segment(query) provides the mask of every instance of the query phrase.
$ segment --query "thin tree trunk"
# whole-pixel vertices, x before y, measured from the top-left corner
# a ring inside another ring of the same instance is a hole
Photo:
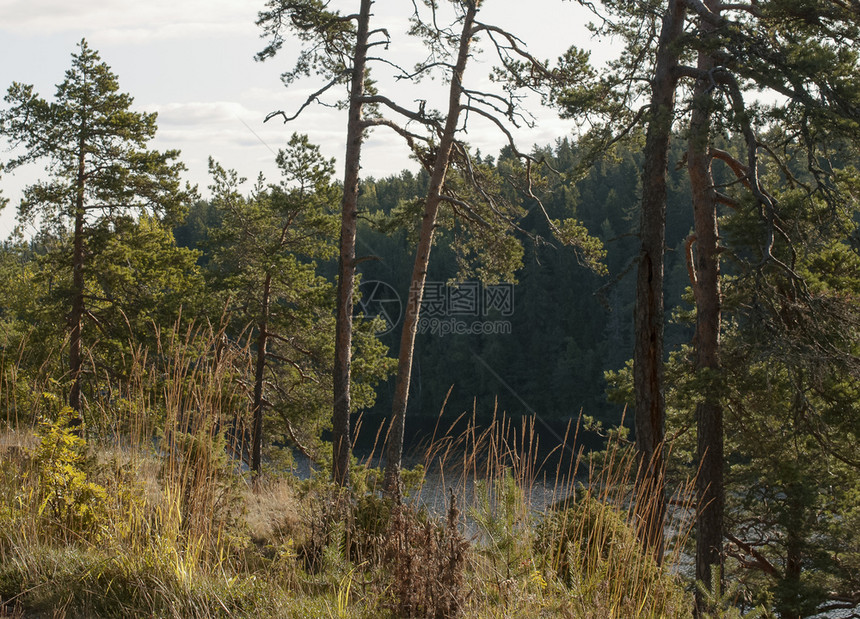
[[[477,10],[476,2],[469,2],[464,20],[457,60],[451,76],[448,112],[445,125],[436,155],[427,195],[410,285],[407,306],[401,334],[396,382],[388,440],[385,479],[385,490],[399,502],[401,496],[401,481],[400,476],[406,415],[415,343],[430,256],[442,191],[449,164],[460,113],[463,75],[468,59],[474,21]]]
[[[675,95],[678,79],[675,69],[678,62],[677,42],[683,32],[686,10],[684,0],[669,0],[662,24],[653,83],[650,116],[646,138],[640,235],[641,244],[636,288],[634,370],[636,443],[640,459],[640,474],[637,498],[637,514],[640,524],[640,537],[661,563],[663,551],[663,524],[665,516],[664,465],[663,445],[665,430],[665,412],[663,350],[663,332],[664,310],[663,291],[666,212],[666,181],[669,148],[675,105]]]
[[[351,406],[350,393],[353,295],[355,276],[355,253],[357,218],[357,201],[359,186],[360,156],[363,139],[362,111],[367,50],[368,46],[370,11],[372,0],[361,0],[350,93],[342,209],[341,233],[336,303],[336,324],[335,355],[333,373],[333,413],[332,417],[333,457],[332,477],[336,484],[348,486],[351,451],[350,418]]]
[[[252,448],[251,467],[255,479],[260,477],[261,471],[262,434],[263,416],[263,386],[266,364],[271,290],[271,273],[267,273],[264,283],[261,305],[261,316],[258,326],[257,351],[254,388],[252,436]]]
[[[85,255],[84,236],[85,214],[84,206],[85,190],[85,154],[84,125],[81,129],[82,134],[79,142],[74,221],[71,305],[68,322],[70,336],[69,349],[69,364],[72,381],[69,397],[69,406],[75,411],[75,416],[70,423],[74,428],[82,425],[82,368],[83,364],[82,341],[82,326],[85,309],[84,294],[84,269]]]
[[[696,246],[693,285],[697,310],[696,333],[696,370],[700,373],[716,373],[719,369],[719,354],[721,309],[719,267],[717,210],[717,197],[713,179],[709,152],[711,116],[711,83],[701,79],[695,86],[687,155],[693,205]],[[723,432],[722,409],[715,393],[708,384],[701,394],[703,398],[696,407],[697,449],[699,468],[696,484],[697,503],[696,536],[696,578],[707,587],[711,586],[712,566],[720,566],[722,558],[722,527],[724,500],[723,465]],[[701,51],[698,58],[698,69],[708,72],[716,66],[713,57]],[[704,597],[697,589],[696,598],[698,614],[705,614]],[[719,13],[719,1],[706,0],[706,4],[713,13]],[[706,32],[712,30],[712,25],[700,19],[699,27]]]
[[[801,619],[802,592],[800,587],[803,568],[803,549],[804,543],[803,526],[806,507],[801,496],[801,492],[797,482],[786,484],[786,505],[790,507],[785,529],[785,563],[783,581],[780,588],[781,593],[777,601],[777,609],[780,619]]]

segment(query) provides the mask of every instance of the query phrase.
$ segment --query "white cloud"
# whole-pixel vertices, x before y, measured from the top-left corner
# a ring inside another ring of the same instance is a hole
[[[208,125],[225,121],[237,116],[246,115],[254,112],[237,102],[229,101],[196,101],[198,102],[179,103],[151,104],[141,106],[146,112],[158,112],[158,124],[162,130],[167,126],[176,125],[185,127],[193,131],[200,125]]]
[[[260,171],[271,181],[275,181],[279,173],[274,162],[277,151],[284,146],[293,132],[307,133],[311,141],[319,145],[326,156],[339,158],[343,151],[343,135],[347,121],[342,114],[333,116],[326,108],[309,108],[300,123],[284,124],[276,119],[264,124],[265,115],[271,110],[264,102],[254,108],[235,101],[197,101],[192,102],[153,104],[141,106],[144,110],[158,112],[158,132],[152,147],[162,150],[177,148],[182,150],[181,158],[187,167],[186,180],[199,186],[203,194],[209,182],[207,161],[210,156],[227,168],[232,168],[248,178],[255,178]]]
[[[180,149],[188,169],[187,179],[205,189],[207,182],[207,160],[210,155],[251,179],[262,170],[271,181],[277,178],[273,155],[294,131],[308,134],[327,156],[343,160],[346,114],[316,105],[306,108],[298,120],[284,125],[278,118],[264,124],[263,119],[272,110],[296,111],[321,84],[312,78],[285,89],[278,77],[296,57],[290,46],[269,62],[256,64],[251,58],[263,45],[254,21],[265,0],[0,0],[0,49],[6,61],[0,65],[0,91],[16,80],[35,84],[42,95],[50,97],[81,37],[85,36],[118,75],[121,88],[135,98],[136,108],[159,112],[157,137],[152,146],[161,150]],[[487,4],[481,18],[516,30],[539,57],[555,57],[571,43],[587,44],[582,32],[583,10],[577,3],[560,3],[556,0],[502,1]],[[396,136],[382,129],[373,132],[362,154],[363,173],[379,178],[416,166]],[[404,35],[411,4],[381,0],[375,6],[377,27],[389,27],[395,60],[408,68],[424,54],[418,44]],[[445,84],[440,80],[421,83],[393,82],[381,66],[373,73],[381,88],[406,107],[417,107],[416,99],[431,99],[430,107],[445,107]],[[522,149],[530,149],[533,143],[548,144],[569,131],[572,123],[559,120],[553,111],[534,108],[539,115],[540,127],[516,132]],[[495,128],[473,115],[466,138],[485,154],[495,154],[505,141]],[[21,186],[32,180],[21,174],[0,178],[0,187],[13,202],[0,217],[0,238],[4,237]],[[482,88],[489,65],[477,62],[468,68],[467,79]],[[355,0],[332,0],[331,7],[347,12],[354,11]],[[330,102],[342,93],[331,92]]]
[[[253,4],[226,0],[104,0],[10,0],[0,5],[0,29],[16,33],[42,36],[81,31],[103,34],[106,38],[136,42],[157,38],[209,36],[252,31],[257,8]]]

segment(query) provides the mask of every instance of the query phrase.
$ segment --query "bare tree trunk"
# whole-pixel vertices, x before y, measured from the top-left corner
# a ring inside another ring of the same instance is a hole
[[[84,292],[84,269],[85,255],[84,236],[85,214],[84,204],[85,190],[85,143],[83,135],[86,127],[82,127],[78,153],[78,167],[76,183],[76,195],[74,219],[71,311],[68,320],[70,338],[69,345],[69,364],[72,381],[69,397],[69,405],[76,414],[69,424],[76,428],[82,424],[82,369],[83,363],[82,340],[82,326],[85,309]]]
[[[401,497],[401,483],[400,475],[405,425],[405,414],[407,408],[415,341],[438,211],[461,109],[462,79],[468,59],[474,21],[477,10],[476,2],[470,2],[464,20],[459,46],[458,57],[451,76],[448,113],[436,156],[428,190],[410,286],[406,311],[401,334],[396,385],[393,401],[391,426],[388,439],[385,479],[385,491],[399,501]]]
[[[641,245],[636,288],[634,370],[636,443],[640,459],[640,476],[637,497],[637,514],[640,524],[640,537],[661,563],[663,552],[663,523],[665,518],[664,465],[663,445],[665,430],[665,412],[663,350],[663,332],[664,310],[663,290],[666,211],[666,179],[670,138],[675,106],[675,95],[678,79],[675,69],[678,62],[677,42],[683,32],[686,10],[684,0],[669,0],[662,24],[653,83],[650,116],[646,138],[640,235]]]
[[[363,135],[362,113],[367,50],[368,46],[370,11],[372,0],[361,0],[351,82],[342,208],[341,234],[336,302],[336,324],[335,355],[333,373],[333,413],[332,417],[333,457],[332,477],[335,483],[345,487],[349,482],[349,469],[351,453],[350,416],[351,409],[350,392],[353,299],[355,276],[355,253],[357,218],[357,200],[359,187],[360,157]]]
[[[697,310],[696,333],[696,370],[700,373],[718,372],[721,312],[717,213],[717,196],[714,184],[709,153],[712,98],[710,94],[712,86],[707,80],[699,80],[694,91],[687,157],[693,204],[696,245],[693,286]],[[697,501],[696,538],[696,578],[707,587],[711,586],[712,566],[722,563],[722,526],[724,501],[723,476],[723,432],[722,409],[716,395],[709,385],[701,392],[702,399],[696,407],[697,449],[699,468],[696,484]],[[709,72],[715,67],[712,55],[702,52],[698,56],[698,70]],[[696,590],[697,614],[705,613],[703,594]],[[719,1],[706,0],[706,4],[713,13],[719,14]],[[705,32],[713,29],[709,23],[701,19],[699,26]]]
[[[267,272],[264,284],[261,305],[261,317],[258,324],[257,350],[253,402],[252,444],[251,467],[255,479],[259,478],[261,471],[262,435],[263,415],[263,387],[266,363],[270,307],[271,285],[272,274]]]

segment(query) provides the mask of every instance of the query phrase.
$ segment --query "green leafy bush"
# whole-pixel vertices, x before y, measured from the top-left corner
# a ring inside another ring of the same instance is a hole
[[[54,528],[66,534],[77,534],[95,531],[104,523],[106,516],[106,491],[104,487],[89,480],[93,465],[86,441],[70,423],[76,413],[69,407],[63,407],[55,421],[42,421],[36,431],[39,442],[34,455],[32,472],[37,478],[38,515]]]

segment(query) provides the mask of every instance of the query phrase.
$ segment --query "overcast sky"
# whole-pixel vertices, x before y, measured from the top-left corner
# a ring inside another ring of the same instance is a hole
[[[279,74],[291,67],[296,48],[287,48],[273,59],[261,64],[252,58],[265,45],[254,22],[264,1],[227,0],[0,0],[0,90],[4,93],[13,80],[34,85],[41,96],[51,99],[83,37],[118,76],[121,90],[134,96],[134,109],[158,112],[158,135],[152,146],[159,149],[178,148],[188,171],[185,177],[207,195],[207,160],[210,156],[252,180],[261,171],[272,181],[278,180],[273,154],[284,145],[292,132],[306,133],[330,156],[341,160],[344,149],[345,115],[318,105],[307,109],[298,120],[286,125],[277,120],[262,124],[266,114],[276,109],[295,110],[320,84],[311,80],[285,88]],[[554,59],[572,44],[591,46],[584,27],[591,15],[575,3],[561,0],[487,0],[478,18],[506,28],[519,35],[537,57]],[[419,47],[405,36],[411,1],[379,0],[374,4],[374,27],[388,27],[392,38],[390,53],[408,65],[418,60]],[[415,166],[405,149],[388,133],[378,129],[366,144],[362,159],[364,176],[384,177]],[[538,109],[532,106],[539,126],[516,134],[522,148],[547,144],[574,131],[573,122],[560,120],[553,111]],[[15,207],[22,186],[38,178],[39,169],[27,169],[0,178],[0,186],[11,203],[0,216],[0,238],[5,238],[13,227]],[[495,154],[502,143],[500,136],[485,123],[472,122],[467,139],[487,154]],[[400,83],[393,98],[410,103],[414,99],[444,95],[444,84],[436,80],[410,88]],[[467,70],[466,81],[484,79],[492,64],[473,62]],[[356,1],[334,0],[331,5],[349,13],[356,9]],[[8,158],[5,145],[0,158]]]

